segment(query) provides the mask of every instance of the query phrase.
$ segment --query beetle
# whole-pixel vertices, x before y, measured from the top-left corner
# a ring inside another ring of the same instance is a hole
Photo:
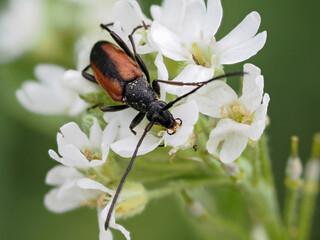
[[[179,82],[175,82],[157,79],[154,79],[151,86],[149,72],[144,62],[137,52],[133,39],[133,35],[135,31],[141,28],[149,28],[143,21],[143,25],[136,26],[128,37],[132,46],[133,54],[123,40],[113,31],[109,28],[113,23],[100,25],[102,29],[107,30],[119,47],[108,41],[99,41],[93,46],[90,56],[90,63],[82,72],[83,77],[92,82],[99,84],[109,95],[114,101],[123,103],[123,105],[100,107],[101,111],[108,112],[119,111],[131,107],[139,112],[132,121],[129,127],[132,132],[136,134],[134,129],[143,119],[146,116],[149,122],[145,128],[139,140],[126,170],[119,184],[113,197],[105,223],[105,229],[107,230],[111,216],[117,200],[127,176],[133,164],[143,140],[154,124],[161,125],[167,129],[168,134],[174,134],[176,130],[182,123],[181,119],[173,117],[169,110],[175,103],[188,96],[207,84],[215,80],[231,76],[236,76],[243,75],[243,72],[235,72],[222,75],[212,78],[206,81],[189,83]],[[159,100],[160,94],[160,89],[159,82],[169,84],[180,86],[186,85],[195,87],[194,89],[170,102],[169,103]],[[90,68],[92,68],[93,76],[86,71]]]

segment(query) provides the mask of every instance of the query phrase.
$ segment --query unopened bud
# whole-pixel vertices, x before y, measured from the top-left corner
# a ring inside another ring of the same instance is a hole
[[[314,182],[318,182],[319,181],[320,173],[320,163],[319,159],[312,158],[307,162],[305,175],[305,179],[308,181]]]
[[[286,175],[292,180],[299,180],[301,177],[303,171],[303,167],[300,159],[297,155],[296,157],[289,157],[286,170]]]
[[[311,155],[311,159],[308,162],[306,168],[305,177],[307,181],[310,180],[308,181],[318,182],[320,177],[320,133],[318,133],[314,135],[312,149]]]
[[[239,169],[238,165],[237,165],[233,163],[228,163],[230,164],[226,164],[225,167],[226,171],[229,175],[233,177],[237,177],[240,173],[240,169]]]
[[[262,225],[258,225],[254,226],[251,232],[251,236],[253,240],[267,240],[269,239],[267,233],[265,229]]]
[[[115,211],[116,217],[119,218],[125,218],[133,216],[142,212],[144,209],[148,201],[145,189],[143,185],[139,183],[131,182],[127,182],[121,194],[120,195],[120,199],[116,206]]]
[[[193,203],[188,204],[188,211],[191,215],[192,216],[196,218],[200,218],[204,216],[206,213],[206,211],[200,202],[196,201],[191,202]]]
[[[298,156],[298,146],[299,138],[296,136],[292,136],[291,139],[291,157],[293,158]]]

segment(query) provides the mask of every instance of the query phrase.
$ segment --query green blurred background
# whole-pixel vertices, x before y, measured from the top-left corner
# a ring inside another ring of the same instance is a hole
[[[15,62],[0,65],[0,192],[0,238],[8,240],[25,239],[56,239],[65,240],[74,239],[81,240],[98,238],[98,230],[95,211],[83,208],[60,215],[48,212],[43,206],[43,197],[50,188],[44,184],[45,174],[55,163],[48,155],[48,148],[56,149],[55,137],[60,126],[68,119],[39,116],[28,112],[21,107],[15,98],[15,91],[23,81],[34,78],[33,69],[36,64],[42,62],[55,63],[70,68],[75,68],[71,63],[74,55],[73,46],[76,39],[84,34],[76,30],[65,29],[61,27],[49,30],[50,41],[40,42],[38,47]],[[289,152],[291,135],[298,135],[300,139],[300,156],[304,162],[309,158],[312,135],[320,129],[320,85],[319,66],[320,46],[319,15],[320,5],[319,1],[284,0],[280,1],[268,0],[222,0],[224,14],[223,21],[217,36],[218,40],[231,30],[249,13],[254,10],[260,13],[262,20],[260,31],[267,30],[268,36],[266,45],[257,55],[247,61],[260,67],[265,78],[265,90],[271,97],[269,112],[271,123],[267,131],[269,136],[272,161],[278,192],[278,198],[282,208],[285,194],[283,181],[286,163]],[[192,230],[176,198],[172,197],[150,203],[142,214],[134,218],[122,222],[131,232],[133,239],[197,240],[197,235]],[[312,239],[320,239],[320,207],[318,198],[313,226]],[[160,4],[161,1],[141,1],[143,10],[147,15],[150,4]],[[226,71],[230,71],[242,69],[242,63],[231,67],[226,66]],[[12,25],[12,31],[19,31],[19,26]],[[121,235],[115,234],[116,239],[122,239]],[[64,17],[73,18],[70,13]],[[1,7],[6,1],[0,0]],[[51,14],[64,14],[58,11]]]

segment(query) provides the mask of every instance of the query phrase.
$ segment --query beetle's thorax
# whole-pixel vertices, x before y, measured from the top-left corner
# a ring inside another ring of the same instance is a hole
[[[127,82],[124,88],[123,101],[126,104],[140,112],[144,112],[144,113],[148,112],[148,107],[152,102],[157,101],[157,96],[153,89],[151,87],[149,83],[145,80],[144,76],[141,76],[141,77],[134,80],[130,82]]]

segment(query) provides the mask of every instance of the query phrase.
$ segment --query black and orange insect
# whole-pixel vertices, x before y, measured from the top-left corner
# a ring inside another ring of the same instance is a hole
[[[110,207],[105,224],[105,229],[108,228],[111,215],[122,187],[137,155],[138,150],[143,140],[154,124],[161,125],[167,129],[168,134],[175,134],[176,128],[182,124],[182,120],[178,118],[173,117],[169,110],[175,103],[188,96],[207,84],[215,80],[231,76],[243,75],[243,72],[235,72],[215,77],[203,82],[186,83],[180,82],[174,82],[156,79],[151,84],[148,70],[142,59],[137,52],[133,39],[133,35],[135,31],[141,28],[149,28],[144,23],[136,27],[128,37],[132,46],[133,54],[125,43],[115,32],[110,29],[111,24],[101,24],[102,29],[108,31],[119,47],[107,41],[99,41],[92,48],[90,56],[90,64],[82,72],[83,77],[94,83],[98,83],[110,96],[114,101],[123,103],[123,105],[100,107],[101,111],[108,112],[119,111],[131,107],[140,112],[132,121],[129,127],[132,132],[136,134],[134,129],[143,119],[146,116],[149,122],[139,140],[133,154],[129,164],[118,186]],[[181,86],[185,85],[194,86],[196,88],[168,103],[159,100],[160,90],[159,82],[169,84]],[[93,71],[93,75],[86,72],[90,67]]]

